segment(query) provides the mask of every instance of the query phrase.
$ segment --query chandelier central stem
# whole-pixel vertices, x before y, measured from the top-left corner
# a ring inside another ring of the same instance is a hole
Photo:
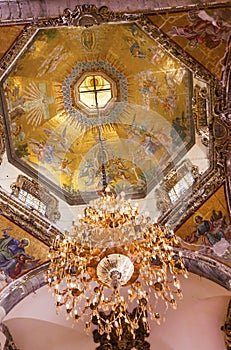
[[[106,158],[106,154],[103,143],[102,132],[102,126],[101,119],[98,102],[97,92],[96,85],[95,76],[93,76],[94,92],[95,98],[95,102],[97,113],[98,119],[99,121],[97,125],[98,131],[98,136],[100,147],[100,158],[101,162],[100,166],[102,183],[102,193],[104,194],[106,193],[106,189],[108,185],[107,180],[105,162]]]
[[[111,284],[112,288],[116,290],[120,287],[120,280],[122,276],[121,272],[116,269],[115,269],[110,272]]]

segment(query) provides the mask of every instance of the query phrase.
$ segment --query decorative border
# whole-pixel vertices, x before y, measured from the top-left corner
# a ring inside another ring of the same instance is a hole
[[[223,82],[219,82],[214,76],[180,48],[177,44],[173,42],[157,27],[149,20],[148,15],[162,12],[167,10],[160,9],[157,11],[144,11],[137,13],[118,13],[109,11],[105,5],[99,9],[93,5],[76,6],[74,10],[66,9],[62,15],[58,17],[45,19],[37,19],[25,28],[20,37],[0,62],[0,74],[3,79],[20,53],[27,47],[39,28],[50,27],[75,26],[75,25],[88,27],[94,24],[121,22],[136,22],[137,25],[169,53],[176,58],[191,70],[195,72],[194,77],[204,80],[208,86],[208,94],[212,102],[209,106],[209,112],[208,129],[210,136],[210,147],[215,151],[210,154],[210,169],[198,179],[189,195],[185,199],[183,205],[177,205],[169,209],[170,210],[160,217],[160,222],[168,222],[175,227],[181,223],[183,219],[179,221],[177,219],[180,213],[187,217],[207,199],[222,183],[226,183],[227,194],[230,194],[231,190],[230,170],[231,156],[230,127],[231,129],[230,104],[231,97],[230,86],[226,92],[224,82],[230,82],[230,67],[224,74]],[[225,4],[207,4],[201,7],[195,6],[196,9],[203,8],[216,8],[221,6],[225,7]],[[201,106],[201,100],[195,97],[194,106],[200,110]],[[186,6],[168,10],[170,12],[186,10],[190,8]],[[227,67],[230,60],[229,54],[226,61]],[[231,208],[230,200],[231,196],[227,196],[229,202],[228,205]],[[64,196],[68,197],[67,193],[63,192]]]
[[[226,62],[226,69],[223,75],[222,83],[218,82],[214,77],[175,45],[165,40],[163,33],[150,23],[146,15],[154,13],[150,11],[140,14],[133,13],[127,14],[110,13],[106,7],[98,9],[94,6],[83,5],[77,7],[72,11],[68,9],[64,11],[63,16],[52,19],[35,20],[32,24],[27,25],[20,37],[0,62],[0,76],[4,76],[14,62],[19,52],[25,48],[29,40],[36,32],[38,27],[50,26],[79,25],[89,26],[95,23],[100,23],[112,21],[140,21],[140,25],[171,54],[178,58],[190,69],[196,71],[196,76],[207,81],[210,87],[209,92],[213,100],[214,107],[211,113],[208,129],[212,137],[212,145],[215,155],[210,155],[212,168],[193,185],[193,193],[185,197],[184,205],[172,208],[161,217],[159,221],[166,222],[171,216],[173,225],[179,226],[182,221],[173,221],[179,216],[179,210],[184,212],[184,216],[188,217],[210,196],[225,182],[229,209],[231,210],[230,200],[231,196],[231,143],[230,139],[231,117],[230,113],[231,105],[231,90],[230,86],[231,74],[229,66],[231,54],[229,52]],[[32,212],[28,214],[28,210],[20,203],[12,198],[0,188],[0,212],[8,218],[31,233],[37,238],[49,245],[53,237],[60,232],[46,220]],[[22,299],[45,284],[43,275],[49,264],[45,264],[27,274],[4,289],[0,294],[0,304],[7,313]],[[183,253],[188,271],[210,279],[231,291],[231,269],[212,259],[188,251]],[[227,350],[230,346],[230,328],[226,328],[230,323],[230,303],[224,327],[225,333],[229,338]],[[192,5],[190,9],[226,7],[226,4],[206,4],[206,6]],[[188,6],[182,6],[166,11],[173,12],[188,10]],[[3,137],[0,149],[1,157],[6,147]],[[159,9],[155,13],[159,13],[167,10]],[[6,24],[12,21],[7,19]],[[31,18],[27,21],[31,23]]]
[[[3,120],[3,118],[0,114],[0,166],[2,162],[2,157],[5,151],[5,130]]]
[[[42,186],[37,182],[35,180],[31,180],[27,178],[27,177],[23,175],[19,175],[14,183],[11,184],[12,193],[11,194],[17,198],[19,197],[19,193],[21,189],[23,189],[28,193],[39,199],[42,203],[46,205],[46,209],[45,216],[52,222],[56,222],[60,219],[61,215],[58,209],[58,201],[54,196],[49,193],[49,191]],[[33,207],[32,210],[33,212]]]
[[[10,195],[0,187],[0,213],[11,221],[18,225],[25,230],[41,241],[49,246],[52,242],[54,238],[58,235],[63,234],[52,224],[51,224],[49,220],[43,217],[38,213],[34,211],[28,209],[22,202],[15,198]]]
[[[120,101],[115,103],[111,109],[110,107],[110,113],[106,112],[101,118],[100,122],[102,126],[102,124],[113,123],[116,119],[118,115],[122,112],[127,105],[128,97],[127,79],[122,73],[113,67],[110,63],[105,60],[98,60],[100,61],[92,60],[94,61],[83,62],[79,62],[74,68],[71,73],[67,76],[62,84],[64,107],[65,111],[76,121],[87,126],[94,126],[99,124],[99,118],[94,116],[89,118],[83,111],[79,112],[73,105],[72,100],[72,85],[84,72],[89,71],[94,71],[98,72],[100,67],[100,70],[109,76],[118,85],[118,89],[120,97]]]

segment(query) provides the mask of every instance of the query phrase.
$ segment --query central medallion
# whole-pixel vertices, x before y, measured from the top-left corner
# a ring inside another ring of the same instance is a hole
[[[89,126],[111,123],[115,122],[118,117],[127,105],[128,101],[128,95],[127,80],[125,76],[108,62],[105,60],[93,60],[95,61],[81,62],[76,65],[70,74],[66,78],[62,84],[64,110],[77,122]]]
[[[76,106],[85,110],[87,114],[96,115],[98,111],[105,110],[110,107],[111,104],[116,101],[117,94],[116,85],[113,80],[109,78],[106,74],[102,73],[97,73],[91,72],[93,73],[85,73],[77,82],[74,87],[74,99],[76,103]]]

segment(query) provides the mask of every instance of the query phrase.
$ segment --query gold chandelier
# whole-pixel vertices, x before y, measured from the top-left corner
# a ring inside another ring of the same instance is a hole
[[[123,193],[116,196],[106,188],[98,199],[94,200],[86,207],[83,215],[73,224],[71,232],[67,232],[62,236],[57,236],[49,252],[50,265],[47,274],[48,284],[54,292],[57,310],[65,306],[67,314],[75,320],[84,319],[86,323],[86,330],[90,330],[91,324],[97,325],[100,334],[106,333],[108,340],[113,330],[118,337],[122,336],[124,325],[134,338],[141,321],[147,333],[149,330],[148,317],[160,323],[162,317],[158,309],[160,299],[167,309],[170,305],[174,310],[177,306],[176,297],[182,297],[178,274],[187,277],[181,251],[173,248],[178,246],[178,240],[172,231],[167,228],[162,228],[156,223],[152,222],[149,216],[140,214],[137,204],[133,205],[130,200],[126,200]]]

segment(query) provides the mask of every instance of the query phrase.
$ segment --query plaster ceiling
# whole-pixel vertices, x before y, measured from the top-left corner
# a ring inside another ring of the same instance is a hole
[[[182,287],[184,291],[184,298],[179,304],[177,310],[168,310],[165,321],[159,326],[154,322],[150,322],[151,330],[150,336],[146,339],[151,345],[151,350],[157,348],[163,350],[170,350],[183,349],[192,350],[196,348],[215,350],[219,350],[223,349],[222,345],[223,339],[223,333],[215,331],[219,328],[223,321],[223,316],[229,297],[229,292],[212,282],[190,273],[188,281],[182,280]],[[47,287],[45,286],[35,293],[33,293],[18,304],[7,316],[4,322],[10,329],[14,337],[14,341],[20,349],[27,350],[31,350],[31,344],[34,344],[34,349],[38,350],[46,348],[49,343],[49,349],[73,349],[73,347],[78,347],[82,350],[96,349],[99,344],[94,343],[91,333],[88,335],[83,332],[84,322],[73,323],[71,319],[67,320],[63,311],[58,314],[56,314],[51,293],[47,293]],[[194,312],[190,312],[193,308]]]

